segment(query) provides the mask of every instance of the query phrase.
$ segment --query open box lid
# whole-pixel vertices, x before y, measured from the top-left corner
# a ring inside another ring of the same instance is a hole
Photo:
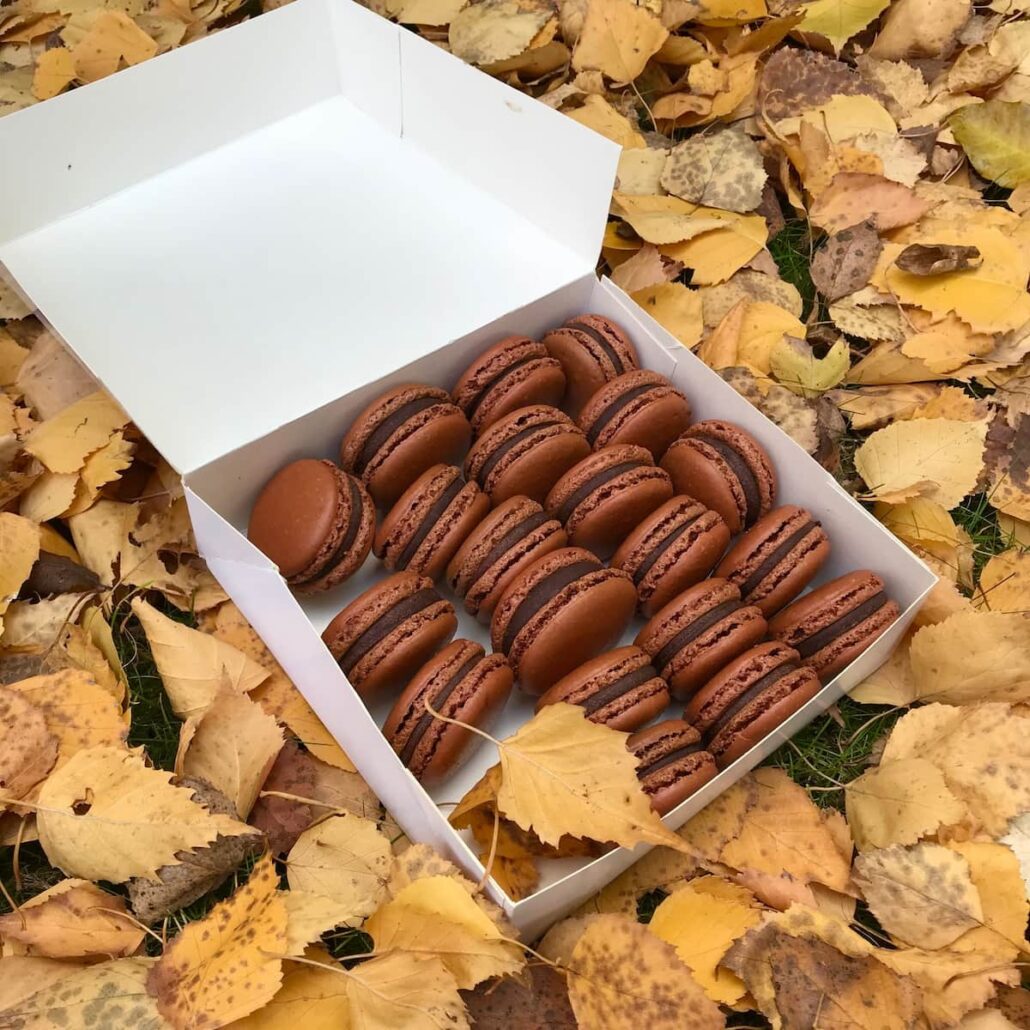
[[[303,0],[36,107],[0,118],[0,263],[17,287],[119,401],[182,474],[591,271],[596,264],[619,147],[348,0]]]

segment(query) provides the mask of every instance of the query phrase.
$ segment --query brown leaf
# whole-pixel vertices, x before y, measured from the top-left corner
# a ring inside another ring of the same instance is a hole
[[[759,85],[757,110],[765,119],[773,121],[800,115],[807,109],[824,104],[836,95],[859,95],[878,96],[877,91],[850,66],[817,52],[792,48],[783,48],[774,53],[765,64]]]
[[[20,799],[41,782],[54,766],[58,752],[58,740],[48,729],[44,712],[21,693],[5,686],[0,686],[0,781],[3,799]]]
[[[479,1028],[504,1027],[512,1030],[576,1030],[577,1025],[568,996],[568,986],[564,975],[552,967],[541,963],[529,965],[524,980],[509,978],[489,980],[480,984],[472,991],[462,992],[472,1023]]]
[[[683,267],[681,263],[665,258],[654,244],[645,243],[638,251],[619,265],[612,274],[612,281],[627,293],[631,293],[674,280]]]
[[[864,222],[853,227],[844,229],[836,235],[830,237],[822,248],[817,251],[811,263],[810,273],[813,283],[826,300],[832,302],[858,290],[867,285],[882,249],[882,242],[870,223]]]
[[[834,176],[830,184],[810,206],[810,216],[814,224],[834,233],[866,221],[881,231],[910,224],[920,218],[929,208],[929,202],[920,198],[908,187],[880,176],[857,172],[841,172]]]
[[[63,594],[95,591],[100,585],[99,578],[95,573],[67,557],[50,553],[45,551],[40,552],[39,557],[33,566],[19,593],[19,599],[47,598]]]
[[[915,275],[926,276],[974,268],[982,264],[982,257],[977,247],[951,244],[911,244],[902,251],[895,260],[896,267]]]
[[[672,194],[686,200],[740,213],[754,210],[762,200],[762,192],[766,177],[761,154],[756,144],[741,129],[729,128],[721,131],[693,136],[674,147],[669,153],[660,183]]]

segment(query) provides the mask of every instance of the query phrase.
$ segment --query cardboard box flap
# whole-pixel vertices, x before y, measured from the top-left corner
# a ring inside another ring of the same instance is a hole
[[[580,277],[594,267],[619,148],[349,1],[301,0],[295,4],[57,99],[0,120],[0,152],[18,156],[0,167],[0,264],[56,331],[115,395],[174,466],[185,473],[379,376],[385,351],[396,368]]]

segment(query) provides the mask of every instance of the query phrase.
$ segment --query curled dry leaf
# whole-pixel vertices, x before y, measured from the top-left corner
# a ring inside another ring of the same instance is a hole
[[[741,213],[752,211],[760,204],[766,177],[761,155],[756,144],[740,128],[728,128],[713,133],[694,135],[670,150],[661,178],[661,184],[672,194],[685,200]]]
[[[897,267],[914,275],[927,276],[975,268],[982,264],[982,257],[977,247],[951,244],[911,244],[899,253],[895,261]]]
[[[926,843],[907,848],[898,846],[867,852],[858,856],[855,863],[855,880],[871,910],[883,928],[895,938],[909,944],[932,949],[948,946],[965,931],[981,924],[983,913],[980,898],[970,876],[969,864],[960,854],[939,845]]]
[[[155,997],[161,1015],[179,1030],[204,1026],[221,1026],[243,1017],[266,1004],[280,988],[283,957],[287,943],[287,911],[276,889],[278,879],[269,855],[258,860],[245,884],[227,899],[213,906],[205,917],[189,924],[169,943],[148,976],[147,989]]]
[[[249,827],[226,816],[211,814],[191,799],[190,792],[170,784],[171,774],[146,767],[140,751],[132,752],[110,747],[96,747],[77,752],[62,768],[50,775],[40,790],[37,817],[40,841],[50,863],[69,875],[118,883],[135,876],[155,878],[157,868],[177,862],[177,853],[208,845],[219,835],[232,836],[251,832]]]
[[[699,358],[715,370],[736,367],[748,368],[758,379],[760,392],[768,390],[772,351],[786,335],[804,338],[806,328],[795,316],[770,302],[742,300],[727,314],[716,328],[702,343],[697,352]]]
[[[810,271],[813,283],[827,301],[832,302],[856,291],[867,285],[882,249],[882,241],[870,224],[863,222],[832,235],[815,254],[811,262]]]
[[[746,990],[742,982],[733,974],[719,968],[720,960],[733,943],[761,921],[761,914],[753,894],[744,888],[717,877],[706,876],[692,880],[663,901],[655,911],[649,924],[650,931],[674,947],[678,956],[691,970],[695,979],[712,1001],[730,1006],[740,1000]]]
[[[665,259],[653,244],[645,244],[634,254],[621,263],[612,273],[612,281],[622,289],[631,294],[668,283],[678,275],[682,268],[679,264]]]
[[[634,920],[617,915],[600,915],[593,918],[575,944],[569,964],[569,995],[578,1025],[583,1030],[635,1030],[641,1026],[654,1027],[674,1026],[686,1030],[717,1030],[726,1024],[716,1004],[707,998],[673,948]]]
[[[68,878],[27,901],[15,912],[0,916],[0,937],[28,946],[31,954],[59,959],[78,958],[115,958],[132,956],[143,940],[146,932],[130,917],[124,899],[120,896],[109,894],[90,881]]]
[[[390,843],[373,822],[348,813],[332,816],[303,832],[287,857],[287,874],[291,888],[324,896],[348,910],[347,921],[353,925],[374,912],[386,895],[386,886],[392,859]]]
[[[379,908],[367,921],[363,929],[374,938],[377,951],[408,953],[432,953],[439,956],[461,989],[470,989],[478,983],[491,977],[514,974],[523,967],[524,961],[517,943],[510,940],[475,902],[463,885],[450,876],[431,876],[412,882]]]

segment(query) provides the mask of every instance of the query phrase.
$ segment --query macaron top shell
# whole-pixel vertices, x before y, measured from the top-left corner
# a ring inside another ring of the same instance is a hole
[[[569,671],[613,644],[621,636],[635,608],[635,592],[627,574],[605,567],[591,552],[570,546],[548,554],[529,565],[509,586],[495,610],[490,626],[493,649],[506,654],[524,691],[539,695]]]
[[[567,379],[565,407],[575,417],[592,394],[606,382],[639,366],[635,348],[621,327],[606,317],[594,314],[577,315],[546,335],[543,341],[549,353],[561,363]]]
[[[625,537],[652,509],[672,496],[672,485],[667,473],[655,465],[649,451],[636,445],[613,445],[590,454],[566,472],[550,491],[545,502],[546,509],[563,523],[573,545],[587,547],[605,559]]]
[[[471,436],[471,428],[464,414],[452,402],[448,393],[439,388],[421,384],[407,384],[390,389],[370,403],[355,419],[341,442],[341,465],[363,481],[378,504],[389,507],[419,475],[435,463],[459,464],[467,450]]]
[[[771,509],[775,498],[777,483],[772,464],[761,445],[742,428],[721,420],[705,420],[692,426],[669,446],[661,464],[671,474],[676,491],[696,498],[720,514],[734,534],[748,528]]]
[[[558,405],[565,391],[565,375],[560,363],[550,356],[542,343],[523,336],[509,336],[490,347],[475,359],[462,375],[452,392],[453,400],[467,416],[475,432],[518,408],[535,404]]]
[[[359,481],[325,460],[301,459],[282,468],[267,482],[256,500],[249,520],[248,539],[274,562],[289,585],[303,592],[325,589],[343,581],[361,565],[367,555],[375,528],[375,512],[371,499]]]
[[[601,387],[582,408],[578,421],[592,447],[599,447],[619,443],[636,443],[648,449],[656,461],[660,459],[671,442],[681,435],[690,424],[691,410],[687,398],[664,376],[651,370],[634,370],[620,376]]]
[[[649,617],[679,593],[703,579],[719,559],[730,540],[729,530],[720,516],[692,498],[681,494],[668,500],[641,522],[626,538],[613,556],[611,564],[628,572],[637,588],[641,613]]]
[[[556,481],[565,471],[591,451],[585,436],[565,413],[556,408],[544,405],[533,405],[516,410],[486,428],[469,453],[465,463],[465,474],[470,479],[475,479],[496,505],[514,495],[524,495],[541,502]]]
[[[467,535],[489,510],[489,501],[476,484],[464,482],[459,468],[437,464],[425,472],[405,492],[389,512],[376,534],[374,552],[389,569],[410,569],[436,579],[442,574],[445,567]]]
[[[796,649],[804,662],[817,670],[823,682],[827,682],[856,658],[900,615],[900,607],[886,595],[884,581],[872,571],[860,570],[844,575],[804,595],[769,621],[770,635]]]
[[[439,595],[428,578],[407,571],[397,573],[368,589],[344,608],[323,631],[322,639],[354,687],[365,696],[394,685],[405,679],[421,664],[452,637],[457,628],[457,621],[452,604]]]
[[[816,575],[830,554],[830,540],[816,518],[805,509],[795,505],[786,505],[775,509],[764,516],[736,542],[720,563],[715,574],[736,583],[746,601],[759,607],[768,618],[799,594]]]
[[[638,731],[628,738],[625,746],[638,758],[637,775],[645,792],[650,796],[653,807],[660,815],[670,811],[716,775],[718,770],[711,755],[705,748],[699,731],[681,719],[670,719]]]
[[[669,702],[668,687],[655,670],[647,653],[634,646],[625,646],[605,653],[582,664],[553,685],[536,703],[537,712],[548,704],[563,702],[583,707],[589,719],[621,731],[635,729],[661,713]]]
[[[447,580],[453,591],[465,600],[466,609],[484,621],[488,620],[505,589],[520,572],[539,557],[565,546],[568,538],[561,524],[547,514],[539,503],[527,497],[517,495],[501,503],[472,531],[448,565]]]
[[[465,726],[473,726],[487,731],[509,696],[513,683],[512,672],[505,658],[498,654],[487,655],[481,645],[469,640],[456,640],[444,648],[420,668],[393,707],[383,727],[383,732],[403,762],[420,781],[426,784],[438,782],[461,765],[480,738]],[[429,708],[443,717],[467,724],[459,727],[434,716]]]

